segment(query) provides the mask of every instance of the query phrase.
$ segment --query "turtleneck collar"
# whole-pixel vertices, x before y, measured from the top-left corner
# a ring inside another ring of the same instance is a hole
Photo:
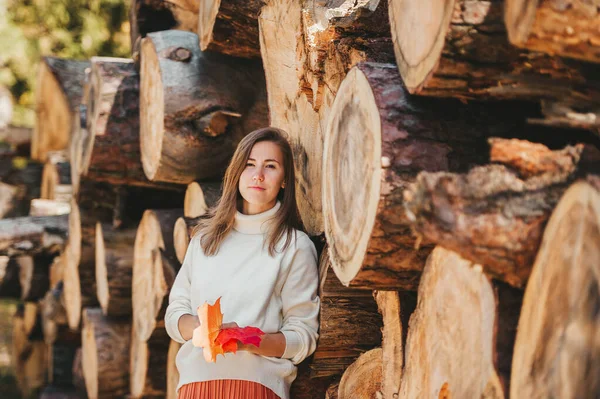
[[[270,209],[261,213],[250,215],[246,215],[236,210],[234,225],[235,230],[243,234],[265,234],[269,229],[270,223],[266,223],[275,216],[281,206],[280,201],[277,201],[275,205]]]

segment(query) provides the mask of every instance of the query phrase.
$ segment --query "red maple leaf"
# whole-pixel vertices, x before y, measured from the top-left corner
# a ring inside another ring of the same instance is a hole
[[[264,334],[259,328],[252,327],[221,329],[223,316],[220,309],[220,298],[218,298],[213,305],[205,303],[197,309],[200,325],[193,333],[193,346],[202,347],[204,357],[207,362],[215,362],[218,354],[223,354],[227,352],[237,353],[237,342],[244,344],[251,344],[259,347],[261,341]]]

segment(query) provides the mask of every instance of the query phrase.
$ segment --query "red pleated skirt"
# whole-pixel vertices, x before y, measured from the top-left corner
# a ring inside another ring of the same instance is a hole
[[[210,381],[189,383],[182,386],[179,390],[178,399],[281,399],[272,390],[256,382],[243,380],[212,380]]]

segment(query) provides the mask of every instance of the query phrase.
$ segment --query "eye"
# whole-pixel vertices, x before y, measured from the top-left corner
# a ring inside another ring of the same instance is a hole
[[[253,163],[251,162],[247,162],[246,165],[246,167],[251,166],[253,166]]]
[[[273,164],[269,164],[268,166],[267,164],[267,168],[271,168],[275,169],[277,167]]]

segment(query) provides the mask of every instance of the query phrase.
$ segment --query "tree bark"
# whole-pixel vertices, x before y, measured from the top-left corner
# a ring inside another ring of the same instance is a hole
[[[31,155],[32,159],[42,162],[46,160],[48,151],[63,150],[67,148],[75,114],[74,109],[79,105],[82,94],[82,86],[84,75],[84,70],[90,66],[89,61],[80,61],[70,60],[53,57],[43,57],[38,71],[36,97],[36,124],[33,132],[31,148]]]
[[[417,307],[411,318],[406,347],[406,363],[401,386],[400,397],[457,397],[500,398],[504,396],[495,368],[494,360],[495,344],[494,330],[496,315],[496,307],[493,288],[483,273],[479,265],[474,265],[452,252],[438,247],[429,256],[419,288]]]
[[[12,341],[12,363],[15,373],[15,377],[19,390],[24,397],[29,397],[29,395],[34,395],[44,386],[47,372],[47,347],[43,341],[41,335],[34,337],[25,332],[24,309],[22,305],[17,307],[17,310],[13,318]]]
[[[47,385],[44,389],[40,396],[40,399],[80,399],[80,394],[73,388],[61,387],[57,387],[53,385]]]
[[[43,338],[43,333],[41,323],[40,311],[36,302],[23,302],[23,325],[22,330],[26,337],[31,340],[31,337],[36,337],[36,339]]]
[[[129,388],[129,350],[131,334],[131,325],[125,320],[110,319],[104,316],[100,308],[84,308],[83,313],[83,323],[81,339],[82,345],[82,365],[87,394],[89,399],[113,398],[126,396]]]
[[[197,1],[183,0],[135,0],[131,2],[129,15],[130,27],[130,34],[132,54],[133,61],[139,62],[140,42],[148,33],[169,30],[173,29],[194,32],[198,29],[198,21],[199,5]]]
[[[184,217],[179,217],[176,221],[173,230],[173,241],[174,249],[176,256],[177,260],[181,263],[183,263],[187,250],[191,237],[192,230],[196,225],[198,221],[198,218],[191,219]]]
[[[598,8],[598,3],[579,0],[537,1],[527,0],[506,0],[506,4],[504,17],[509,40],[514,45],[532,50],[541,51],[549,54],[570,57],[596,63],[600,62],[600,32],[597,28],[600,24],[600,12]]]
[[[593,186],[590,182],[576,182],[565,192],[553,213],[544,232],[543,240],[537,255],[525,293],[517,333],[512,364],[511,396],[536,397],[553,396],[562,397],[596,397],[600,391],[600,383],[597,372],[600,366],[600,326],[597,315],[600,302],[598,287],[598,269],[600,262],[600,186]]]
[[[163,326],[155,329],[148,340],[141,340],[135,330],[135,324],[132,328],[131,342],[130,377],[130,397],[136,399],[142,398],[147,399],[160,399],[165,398],[167,385],[167,365],[168,349],[170,340]]]
[[[71,200],[71,211],[69,215],[69,232],[68,241],[64,251],[67,253],[67,261],[77,268],[80,262],[82,247],[86,246],[92,248],[95,244],[95,227],[97,222],[108,222],[112,220],[113,212],[110,206],[114,206],[116,201],[114,192],[110,189],[105,192],[91,190],[84,196],[80,194],[80,203],[74,196]],[[95,194],[95,198],[91,196]]]
[[[13,212],[18,205],[18,197],[17,199],[18,192],[18,188],[14,186],[0,182],[0,218],[10,217]]]
[[[136,229],[116,230],[111,227],[97,223],[96,230],[95,252],[97,295],[100,306],[105,316],[128,316],[132,314],[132,274],[134,245]]]
[[[84,99],[85,103],[81,104],[75,109],[76,113],[76,117],[74,117],[68,151],[69,155],[69,160],[71,167],[71,183],[73,196],[77,196],[79,191],[83,161],[84,148],[88,148],[90,137],[87,126],[87,98],[90,97],[86,94]],[[85,93],[89,92],[89,68],[86,77],[86,83],[84,83]]]
[[[63,339],[48,346],[50,347],[49,354],[49,383],[55,387],[69,388],[73,389],[73,375],[72,371],[75,354],[77,350],[81,345],[81,334],[70,333],[69,335],[70,341]]]
[[[21,300],[26,301],[36,301],[42,299],[49,287],[49,269],[54,257],[50,255],[37,255],[35,256],[20,256],[16,258],[16,260],[19,266],[19,276],[21,291]]]
[[[0,298],[7,298],[20,299],[21,295],[20,276],[19,276],[20,268],[15,257],[2,256],[0,259],[0,267],[2,278],[0,282]]]
[[[0,255],[7,255],[14,256],[22,254],[30,255],[42,252],[50,253],[59,251],[64,245],[68,234],[68,215],[61,215],[57,216],[33,217],[23,217],[10,219],[0,220]]]
[[[327,390],[325,395],[325,399],[338,399],[339,383],[339,381],[335,381],[337,382],[332,383]]]
[[[492,280],[495,292],[497,308],[497,314],[495,330],[495,341],[496,343],[494,356],[495,360],[495,364],[499,379],[506,397],[510,391],[512,364],[517,327],[521,311],[523,300],[523,290],[511,286],[503,282],[496,280]]]
[[[339,384],[338,395],[338,399],[365,398],[375,398],[377,394],[381,390],[382,376],[382,348],[376,348],[362,354],[343,374]]]
[[[265,95],[264,75],[259,62],[233,58],[218,54],[200,51],[196,34],[178,31],[152,33],[142,40],[141,52],[140,131],[142,162],[147,177],[153,181],[187,184],[198,179],[220,178],[241,138],[254,129],[268,125]]]
[[[140,158],[139,91],[139,75],[130,59],[99,57],[92,57],[86,121],[88,138],[83,151],[79,174],[90,180],[107,182],[112,185],[125,185],[169,188],[169,185],[151,182],[145,176]]]
[[[456,97],[464,99],[518,99],[550,102],[557,105],[548,109],[546,116],[550,120],[560,117],[576,119],[578,115],[590,114],[595,120],[588,128],[598,129],[600,124],[600,85],[594,72],[586,73],[584,64],[568,63],[559,58],[536,52],[531,52],[514,47],[509,42],[504,22],[504,1],[462,0],[429,1],[414,3],[404,0],[392,0],[390,7],[390,22],[398,66],[403,79],[410,93],[438,97]],[[520,18],[531,12],[518,7],[513,11],[508,9],[507,19],[513,14]],[[413,40],[415,26],[423,26],[418,33],[420,40]],[[564,29],[562,24],[554,24],[555,28]],[[430,21],[426,25],[421,21]]]
[[[209,209],[216,205],[222,194],[221,182],[208,183],[193,182],[189,184],[188,183],[185,195],[183,211],[186,218],[196,218],[205,215]]]
[[[173,229],[176,219],[182,215],[182,209],[173,209],[169,210],[147,210],[144,215],[138,227],[134,249],[132,280],[132,304],[134,329],[140,340],[147,341],[157,325],[157,321],[162,320],[168,301],[168,295],[180,266],[175,254],[173,243]]]
[[[530,134],[531,128],[524,125],[523,114],[528,108],[522,105],[506,104],[489,107],[484,104],[464,104],[452,99],[441,100],[410,97],[403,86],[395,64],[361,63],[351,70],[341,86],[332,109],[326,132],[323,155],[323,215],[325,223],[325,234],[329,243],[332,265],[340,281],[347,286],[387,290],[415,290],[426,258],[433,247],[429,241],[420,242],[411,232],[411,221],[405,213],[403,192],[416,178],[420,171],[463,171],[486,161],[485,154],[487,147],[486,137],[492,134],[507,135]]]
[[[80,397],[87,397],[85,382],[83,374],[82,355],[82,348],[77,348],[73,364],[73,382],[74,386]]]
[[[49,285],[51,289],[55,288],[59,282],[62,282],[64,270],[65,257],[64,252],[55,257],[50,266],[49,273]]]
[[[177,399],[177,393],[176,389],[179,382],[180,375],[178,370],[176,366],[176,357],[178,352],[182,345],[176,341],[170,340],[168,351],[167,360],[167,378],[166,399]]]
[[[288,132],[295,159],[296,177],[296,195],[300,213],[305,227],[310,235],[320,235],[323,231],[321,178],[324,132],[330,109],[343,78],[353,65],[361,61],[392,62],[393,57],[389,34],[389,25],[386,13],[387,1],[376,1],[370,0],[329,2],[315,1],[273,0],[264,6],[259,17],[259,30],[262,57],[268,89],[269,112],[271,124]]]
[[[347,367],[355,361],[357,357],[368,350],[381,345],[381,334],[382,320],[377,310],[377,305],[374,300],[371,291],[351,289],[343,286],[336,277],[330,265],[328,251],[324,248],[319,264],[320,283],[319,294],[321,302],[319,337],[316,350],[310,365],[311,377],[328,377],[342,374]]]
[[[48,291],[40,302],[43,334],[45,343],[51,346],[57,341],[69,335],[69,331],[65,331],[65,327],[68,325],[66,311],[63,302],[62,297],[64,289],[64,284],[61,280],[61,282]]]
[[[264,0],[237,0],[231,1],[209,0],[201,0],[198,9],[198,21],[197,31],[202,52],[208,50],[239,57],[252,58],[260,58],[260,52],[258,28],[258,15],[264,4]]]
[[[0,172],[2,182],[17,188],[17,194],[14,201],[15,206],[13,210],[4,217],[18,217],[28,215],[30,210],[30,203],[32,199],[40,198],[40,194],[41,180],[43,165],[36,162],[28,161],[23,162],[19,161],[13,163],[11,159],[9,165],[5,168],[0,167]]]
[[[327,390],[333,378],[329,377],[319,378],[311,378],[311,371],[309,365],[310,361],[308,359],[298,365],[297,374],[296,378],[292,384],[290,391],[290,397],[294,399],[305,399],[320,398],[324,397]]]
[[[559,151],[552,151],[543,145],[519,140],[490,139],[491,149],[491,161],[503,163],[476,167],[466,174],[436,173],[424,173],[419,175],[415,183],[405,194],[407,212],[417,233],[425,239],[457,252],[466,259],[482,264],[487,273],[516,287],[523,287],[529,276],[548,218],[563,193],[584,167],[580,159],[583,145],[569,146]]]

